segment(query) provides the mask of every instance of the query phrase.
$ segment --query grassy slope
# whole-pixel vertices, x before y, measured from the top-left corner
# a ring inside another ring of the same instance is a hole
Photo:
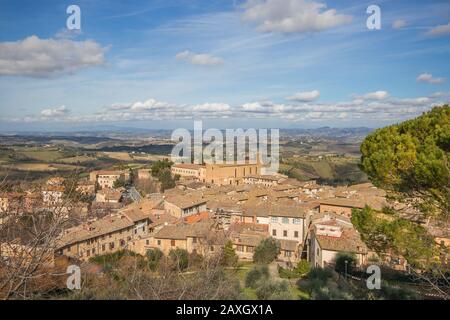
[[[255,265],[253,262],[240,262],[237,272],[237,275],[240,281],[241,287],[246,295],[246,299],[253,300],[258,300],[256,293],[254,289],[245,287],[245,279],[248,273]],[[295,283],[297,281],[293,280],[290,283],[290,291],[292,295],[295,299],[308,299],[308,295],[304,292],[298,289]],[[278,280],[283,280],[281,279],[275,279]]]

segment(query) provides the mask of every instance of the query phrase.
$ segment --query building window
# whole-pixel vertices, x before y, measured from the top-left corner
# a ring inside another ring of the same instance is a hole
[[[120,240],[120,246],[124,247],[125,245],[125,240],[121,239]]]
[[[114,246],[114,242],[110,242],[109,246],[111,251],[112,249],[113,251],[115,244]]]
[[[282,223],[287,224],[289,223],[289,218],[285,217],[282,218]]]
[[[293,224],[301,224],[301,219],[297,218],[293,218]]]
[[[271,222],[274,223],[278,222],[278,218],[276,217],[271,217]]]
[[[297,238],[299,237],[299,235],[298,231],[294,231],[294,237]]]
[[[291,252],[289,251],[285,251],[284,256],[287,257],[291,257]]]
[[[175,240],[171,240],[171,246],[175,246]]]
[[[210,246],[210,251],[213,252],[214,250],[214,246]]]
[[[89,258],[90,255],[90,250],[86,250],[88,251],[86,253]]]
[[[193,243],[196,244],[197,242],[197,238],[195,237],[193,237]]]
[[[272,236],[276,236],[277,234],[276,229],[273,229],[272,232]]]
[[[149,240],[146,240],[146,245],[149,245]]]
[[[106,249],[106,247],[104,243],[102,246],[102,251],[105,251]]]
[[[92,254],[95,254],[95,248],[92,249]]]
[[[161,240],[157,240],[158,247],[159,246],[161,245]]]
[[[283,230],[283,236],[286,237],[287,237],[287,230]]]

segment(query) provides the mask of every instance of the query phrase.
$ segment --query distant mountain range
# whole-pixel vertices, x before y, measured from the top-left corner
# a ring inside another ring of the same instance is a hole
[[[115,138],[140,135],[149,135],[153,137],[165,138],[169,138],[173,130],[163,129],[147,129],[127,127],[109,126],[99,126],[94,129],[69,131],[47,131],[10,131],[4,132],[0,135],[7,136],[30,137],[46,137],[54,139],[62,138],[66,139],[69,137],[101,137],[114,139]],[[316,137],[333,137],[335,138],[356,136],[357,137],[365,136],[375,129],[365,127],[345,128],[319,127],[321,128],[308,129],[296,128],[284,129],[280,129],[280,135],[283,137],[303,137],[307,136]]]

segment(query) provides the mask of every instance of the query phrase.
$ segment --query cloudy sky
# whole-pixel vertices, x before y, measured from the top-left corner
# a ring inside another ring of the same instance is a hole
[[[342,127],[377,127],[416,116],[434,105],[450,101],[450,4],[449,0],[436,1],[286,0],[238,0],[54,1],[0,0],[0,130],[67,130],[77,128],[100,128],[113,125],[142,128],[159,128],[192,127],[193,120],[204,120],[205,126],[221,127],[252,127],[307,128],[323,126]],[[67,6],[77,4],[81,10],[81,30],[74,32],[66,28]],[[381,30],[369,30],[366,24],[368,7],[375,4],[381,8]]]

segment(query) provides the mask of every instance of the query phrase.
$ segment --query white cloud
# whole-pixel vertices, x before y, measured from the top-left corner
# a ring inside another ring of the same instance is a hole
[[[397,20],[395,20],[392,24],[392,28],[396,29],[400,29],[407,26],[408,25],[406,21],[401,19]]]
[[[419,98],[415,98],[397,99],[390,102],[395,105],[406,106],[425,106],[432,102],[430,97],[417,97]]]
[[[336,119],[344,120],[367,119],[373,120],[394,121],[402,120],[419,115],[433,106],[440,103],[442,104],[442,99],[438,100],[439,97],[444,97],[445,93],[434,94],[428,97],[421,97],[400,99],[392,97],[385,91],[378,91],[359,96],[356,96],[353,100],[333,103],[315,103],[307,102],[299,104],[279,104],[271,102],[266,102],[262,103],[258,102],[243,104],[239,109],[235,110],[234,115],[241,113],[246,114],[246,117],[265,118],[276,118],[289,121],[305,121],[312,120],[316,121]]]
[[[225,111],[229,111],[231,108],[229,104],[221,103],[205,103],[203,104],[195,105],[192,107],[193,111],[203,111],[210,112]]]
[[[79,41],[74,41],[67,39],[41,39],[33,35],[22,40],[14,42],[6,42],[0,43],[0,75],[8,75],[38,77],[50,77],[74,72],[87,67],[102,65],[105,63],[105,49],[93,40]]]
[[[69,109],[64,106],[42,110],[39,115],[10,119],[0,118],[3,121],[26,122],[48,121],[67,122],[104,122],[127,121],[139,121],[148,120],[155,121],[178,120],[234,118],[239,119],[277,119],[289,121],[316,121],[338,119],[343,121],[352,120],[381,120],[390,122],[403,120],[417,116],[434,106],[448,102],[449,92],[438,92],[428,96],[404,98],[391,97],[386,91],[376,91],[365,95],[355,96],[350,101],[323,103],[313,102],[279,103],[268,101],[256,101],[234,106],[222,102],[195,104],[178,104],[163,102],[153,99],[128,103],[115,103],[105,108],[101,112],[85,115],[72,115]]]
[[[264,101],[265,102],[254,102],[246,103],[241,106],[242,110],[245,111],[261,113],[268,113],[272,112],[274,108],[274,104],[272,102],[268,102]]]
[[[364,99],[375,100],[383,100],[389,97],[389,93],[386,91],[375,91],[377,92],[372,92],[368,93],[363,96]]]
[[[58,118],[66,116],[70,113],[70,108],[69,110],[65,105],[55,108],[51,109],[53,108],[43,109],[40,114],[44,118]]]
[[[444,82],[445,82],[446,79],[444,78],[436,78],[432,76],[432,74],[427,73],[423,73],[418,76],[416,80],[419,82],[424,82],[432,84],[440,84]]]
[[[437,92],[433,93],[430,97],[435,98],[449,98],[450,96],[450,92]]]
[[[223,64],[223,60],[219,58],[209,54],[198,54],[188,51],[184,51],[179,53],[174,57],[179,60],[183,60],[188,62],[192,64],[206,66],[214,66],[218,65]]]
[[[305,0],[248,0],[245,4],[244,20],[256,23],[259,31],[266,32],[283,32],[287,33],[300,32],[312,32],[325,30],[350,23],[352,20],[352,16],[337,13],[336,9],[327,9],[326,4],[318,2]]]
[[[134,111],[151,110],[153,110],[165,108],[169,106],[169,104],[162,102],[157,101],[154,99],[150,99],[143,102],[136,102],[132,104],[130,109]]]
[[[314,91],[300,92],[299,92],[291,96],[285,98],[288,100],[294,101],[305,102],[316,100],[320,95],[320,91],[316,90],[312,90]]]
[[[81,29],[76,29],[70,30],[66,28],[61,28],[54,36],[54,38],[59,39],[73,39],[81,35],[82,35],[82,33]]]
[[[449,23],[445,25],[440,25],[433,28],[428,31],[427,34],[431,36],[441,36],[450,35],[450,23]]]
[[[166,102],[159,101],[153,98],[144,101],[140,101],[124,103],[114,103],[106,108],[107,110],[114,111],[123,111],[142,112],[146,112],[161,109],[170,108],[174,106]]]

